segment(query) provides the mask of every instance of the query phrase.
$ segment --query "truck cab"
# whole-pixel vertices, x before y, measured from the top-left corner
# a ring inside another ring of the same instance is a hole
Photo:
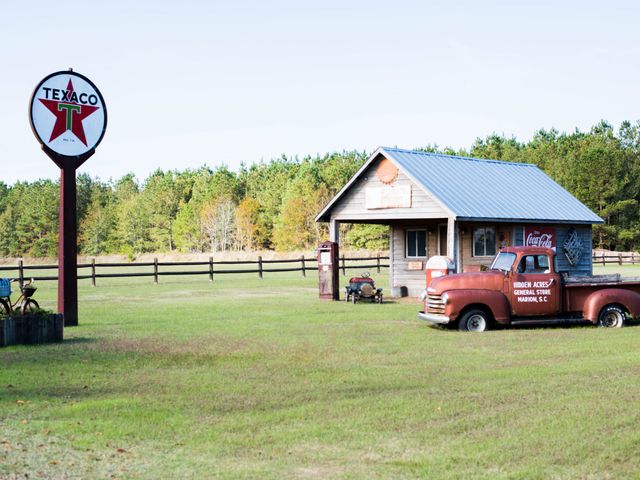
[[[614,281],[608,277],[581,277],[580,281],[574,281],[566,287],[564,277],[555,269],[555,251],[548,248],[527,246],[523,247],[506,247],[497,254],[488,270],[481,272],[456,274],[433,279],[423,294],[425,309],[418,315],[420,319],[433,324],[446,325],[457,324],[461,330],[484,331],[493,323],[502,324],[547,321],[585,320],[598,323],[605,306],[616,305],[620,312],[613,326],[621,326],[627,315],[636,316],[640,314],[640,281]]]

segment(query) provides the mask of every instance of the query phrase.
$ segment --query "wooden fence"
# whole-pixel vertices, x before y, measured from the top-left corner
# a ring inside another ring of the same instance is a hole
[[[310,271],[318,271],[317,258],[306,258],[304,255],[296,259],[272,260],[265,260],[259,255],[256,260],[236,261],[214,261],[212,256],[208,261],[179,262],[161,262],[156,258],[151,262],[111,263],[96,263],[94,258],[90,263],[78,264],[78,280],[91,279],[92,286],[96,286],[96,278],[152,277],[156,285],[160,276],[206,275],[211,282],[215,276],[227,274],[256,274],[262,279],[265,273],[294,272],[300,272],[303,277]],[[37,281],[58,281],[57,275],[35,275],[30,272],[57,270],[58,265],[26,265],[20,259],[17,266],[0,265],[0,272],[7,271],[17,272],[17,278],[21,285],[26,278],[32,278]],[[381,263],[390,258],[378,255],[374,257],[346,257],[344,255],[339,258],[339,268],[344,276],[349,269],[375,269],[378,274],[382,268],[388,268],[388,264]],[[107,273],[110,268],[141,268],[147,271]],[[193,267],[182,270],[165,269],[167,267],[182,267]],[[346,262],[371,262],[364,264],[350,265]],[[228,268],[235,265],[240,265],[246,268]],[[277,265],[284,265],[283,267],[273,268]],[[88,269],[90,273],[82,273]]]
[[[619,265],[628,264],[640,264],[640,254],[633,253],[621,254],[622,253],[598,254],[594,253],[592,256],[593,265],[600,264],[598,265],[615,264]]]

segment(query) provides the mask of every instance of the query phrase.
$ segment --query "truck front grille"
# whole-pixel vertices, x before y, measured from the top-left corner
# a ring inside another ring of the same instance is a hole
[[[445,310],[445,304],[440,295],[428,295],[427,300],[427,312],[437,314],[444,314]]]

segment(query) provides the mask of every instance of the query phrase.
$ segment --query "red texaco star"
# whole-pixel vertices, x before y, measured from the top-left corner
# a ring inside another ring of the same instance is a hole
[[[87,146],[82,120],[96,111],[100,107],[80,104],[75,102],[50,100],[46,99],[39,99],[49,111],[55,115],[56,119],[49,141],[49,143],[69,129],[85,146]],[[74,89],[71,79],[70,78],[67,88],[69,98]]]

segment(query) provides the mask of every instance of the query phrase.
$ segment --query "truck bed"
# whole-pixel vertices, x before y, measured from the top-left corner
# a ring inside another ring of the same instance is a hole
[[[586,276],[569,276],[564,273],[562,277],[565,287],[590,286],[610,285],[617,286],[625,286],[629,285],[640,284],[640,277],[624,277],[619,274],[598,275]]]

